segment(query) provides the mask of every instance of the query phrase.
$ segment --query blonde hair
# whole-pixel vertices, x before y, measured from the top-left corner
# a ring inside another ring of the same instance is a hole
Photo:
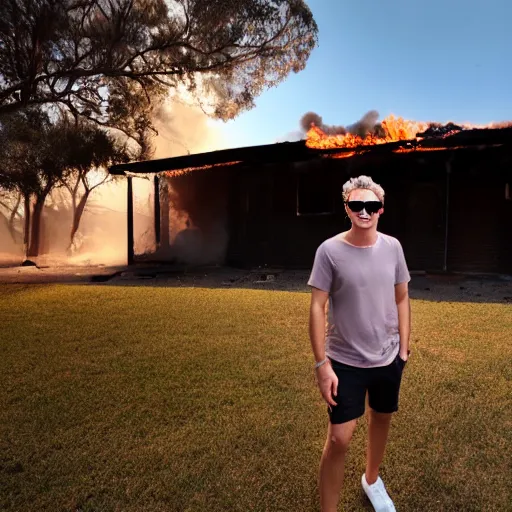
[[[382,187],[378,184],[373,181],[371,177],[361,175],[361,176],[349,179],[343,186],[343,190],[342,195],[345,202],[349,200],[350,195],[354,190],[361,189],[366,189],[370,190],[375,193],[375,194],[382,203],[384,203],[384,199],[385,193]]]

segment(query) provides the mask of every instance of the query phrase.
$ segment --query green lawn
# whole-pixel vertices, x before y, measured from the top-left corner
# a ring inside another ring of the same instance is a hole
[[[249,290],[92,286],[4,286],[0,287],[0,511],[317,511],[316,473],[328,419],[313,380],[312,359],[307,334],[308,294]],[[404,373],[400,412],[396,415],[382,473],[399,511],[511,511],[512,384],[512,307],[508,305],[413,301],[413,356]],[[341,511],[371,510],[358,485],[364,466],[365,421],[361,421],[350,450]]]

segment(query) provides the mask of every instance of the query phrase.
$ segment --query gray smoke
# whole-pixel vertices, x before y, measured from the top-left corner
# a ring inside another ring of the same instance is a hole
[[[300,123],[302,130],[306,133],[314,126],[318,127],[325,133],[329,135],[346,135],[348,130],[343,126],[325,125],[321,116],[313,112],[308,112],[302,116]]]
[[[384,131],[381,124],[378,121],[379,115],[377,111],[371,110],[364,115],[361,119],[354,123],[347,126],[325,125],[321,116],[313,112],[309,112],[303,115],[300,122],[301,128],[305,133],[310,130],[313,125],[319,128],[328,135],[345,135],[349,133],[355,135],[362,137],[369,135],[384,136]]]

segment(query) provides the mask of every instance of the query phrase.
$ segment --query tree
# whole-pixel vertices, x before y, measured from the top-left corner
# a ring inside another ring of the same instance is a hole
[[[89,122],[78,122],[67,116],[62,116],[53,122],[48,114],[40,109],[28,109],[6,118],[0,127],[0,147],[3,157],[0,161],[0,184],[9,189],[18,191],[24,197],[24,209],[25,219],[24,240],[27,257],[35,257],[39,255],[41,217],[46,199],[52,190],[60,186],[66,186],[71,194],[73,209],[73,221],[70,233],[70,245],[77,230],[88,198],[91,192],[105,181],[101,179],[92,185],[89,178],[91,171],[110,165],[130,160],[133,156],[128,147],[103,129]],[[80,197],[81,186],[84,192]]]
[[[39,244],[39,226],[45,199],[60,178],[64,170],[62,163],[62,153],[55,151],[62,139],[61,134],[53,126],[47,113],[33,109],[29,109],[24,112],[11,116],[2,123],[0,134],[0,149],[2,156],[0,163],[0,183],[6,190],[17,190],[23,196],[25,221],[24,236],[25,251],[28,256],[37,255]],[[31,209],[32,197],[36,201]]]
[[[76,123],[68,132],[66,142],[69,149],[67,155],[67,173],[61,178],[61,182],[67,189],[71,195],[73,219],[70,234],[69,248],[71,248],[89,197],[94,190],[112,178],[107,171],[107,166],[128,161],[134,157],[126,144],[122,144],[106,131],[89,122]]]
[[[276,85],[290,73],[302,70],[317,40],[317,26],[304,0],[4,0],[0,22],[0,114],[12,113],[29,106],[46,104],[65,106],[75,115],[120,129],[137,140],[137,134],[148,132],[140,124],[150,125],[152,105],[170,91],[182,87],[203,101],[203,105],[213,116],[223,119],[234,118],[240,111],[254,107],[254,99],[264,88]]]

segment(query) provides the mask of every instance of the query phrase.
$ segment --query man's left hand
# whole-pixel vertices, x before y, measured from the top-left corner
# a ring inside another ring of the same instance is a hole
[[[399,353],[399,357],[405,362],[407,362],[410,354],[409,351],[404,352],[400,351]]]

